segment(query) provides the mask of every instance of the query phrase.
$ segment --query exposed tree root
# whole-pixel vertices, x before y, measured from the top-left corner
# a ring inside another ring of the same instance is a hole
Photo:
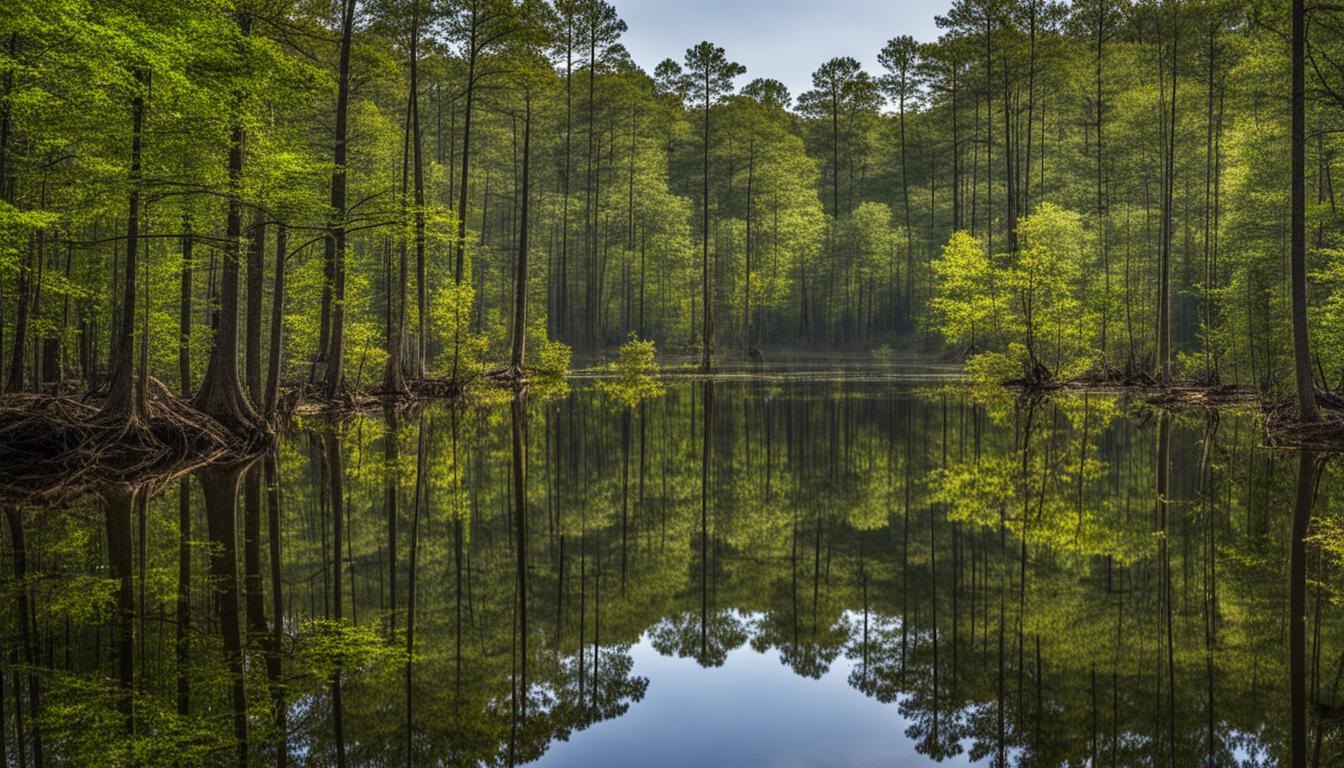
[[[1146,373],[1128,374],[1113,369],[1112,375],[1094,374],[1077,379],[1063,380],[1056,379],[1032,384],[1024,380],[1008,382],[1007,386],[1025,393],[1082,392],[1131,396],[1153,405],[1174,408],[1209,408],[1231,405],[1259,403],[1259,397],[1255,389],[1246,385],[1218,384],[1205,384],[1185,381],[1161,382]]]
[[[0,401],[0,496],[15,501],[54,503],[101,486],[167,482],[194,467],[226,458],[247,456],[261,450],[274,438],[270,429],[236,432],[225,427],[155,383],[146,412],[135,418],[121,418],[100,413],[99,405],[68,396],[36,395],[10,395]]]
[[[1344,451],[1344,397],[1335,394],[1318,391],[1316,395],[1321,417],[1319,422],[1303,423],[1300,419],[1295,400],[1284,400],[1267,403],[1262,407],[1262,418],[1267,444],[1273,447],[1304,449],[1328,452]]]
[[[333,397],[327,396],[321,383],[298,383],[287,389],[281,397],[278,410],[280,414],[298,414],[326,419],[338,419],[346,415],[390,408],[401,410],[429,400],[437,399],[461,401],[467,399],[469,392],[468,382],[434,378],[424,378],[416,380],[407,380],[405,391],[364,390],[343,389]]]
[[[1167,409],[1209,409],[1235,405],[1258,406],[1266,445],[1276,448],[1312,450],[1326,452],[1344,452],[1344,396],[1329,392],[1317,391],[1317,399],[1322,418],[1319,422],[1307,424],[1300,421],[1296,404],[1293,399],[1264,401],[1255,388],[1248,385],[1212,384],[1184,381],[1163,384],[1146,373],[1128,374],[1113,369],[1109,374],[1100,373],[1074,380],[1058,380],[1033,384],[1023,381],[1008,382],[1008,386],[1024,397],[1039,397],[1061,392],[1083,392],[1129,396],[1151,405]]]
[[[515,387],[525,386],[529,381],[529,369],[522,367],[507,366],[487,372],[483,375],[486,380],[498,386]]]
[[[461,379],[427,377],[413,382],[407,382],[414,396],[424,398],[463,398],[467,393],[469,382]]]

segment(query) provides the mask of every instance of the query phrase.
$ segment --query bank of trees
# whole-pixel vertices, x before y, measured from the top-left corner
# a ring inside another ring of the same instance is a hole
[[[940,20],[941,37],[921,43],[894,31],[870,73],[855,57],[819,62],[811,88],[794,95],[765,72],[741,72],[731,47],[704,42],[646,72],[622,48],[619,10],[599,0],[368,0],[319,7],[293,2],[66,3],[22,0],[0,16],[0,376],[9,391],[73,386],[108,394],[108,412],[132,418],[158,378],[225,420],[247,422],[266,412],[280,383],[308,380],[332,395],[354,388],[402,391],[424,376],[462,379],[488,368],[527,369],[527,349],[549,339],[588,353],[613,347],[633,333],[710,367],[723,356],[786,347],[940,350],[943,247],[978,245],[992,270],[1018,270],[1027,245],[1023,221],[1075,215],[1080,238],[1067,246],[1068,291],[1087,323],[1084,357],[1095,370],[1241,382],[1288,392],[1296,375],[1329,389],[1344,381],[1332,178],[1340,101],[1336,12],[1324,7],[1301,13],[1301,121],[1292,120],[1293,13],[1274,3],[1084,1],[1065,8],[1035,0],[957,0]],[[1073,369],[1035,354],[1034,320],[1021,330],[974,338],[974,346],[1021,343],[1035,371]],[[1293,303],[1305,310],[1305,334],[1293,334]],[[953,352],[973,347],[953,331]]]
[[[1286,4],[1138,3],[1088,0],[1065,11],[1039,3],[958,2],[941,22],[947,34],[923,50],[929,100],[921,117],[945,112],[952,146],[970,142],[970,163],[954,170],[954,190],[969,182],[969,197],[955,202],[957,224],[974,238],[989,271],[1018,270],[1024,261],[1021,219],[1052,203],[1077,214],[1082,235],[1053,254],[1063,266],[1035,287],[1064,291],[1077,306],[1074,329],[1095,372],[1113,376],[1249,383],[1269,392],[1296,393],[1304,417],[1315,413],[1312,390],[1336,389],[1344,369],[1326,339],[1336,339],[1336,207],[1331,193],[1339,74],[1331,65],[1341,41],[1336,11],[1324,7],[1297,14]],[[1031,322],[968,338],[968,297],[1010,313],[1030,313],[1031,296],[994,281],[967,288],[970,240],[953,237],[934,261],[943,336],[964,349],[990,350],[1015,357],[1016,376],[1057,375],[1056,365],[1032,349]],[[966,151],[952,152],[964,164]]]

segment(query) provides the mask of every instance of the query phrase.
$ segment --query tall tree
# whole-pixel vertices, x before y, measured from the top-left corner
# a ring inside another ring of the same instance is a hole
[[[601,298],[599,289],[600,281],[598,262],[596,182],[595,166],[598,161],[596,145],[596,79],[599,69],[606,66],[618,49],[617,41],[627,28],[625,22],[618,17],[615,8],[603,0],[581,0],[579,7],[584,41],[588,49],[586,132],[587,141],[585,187],[584,258],[586,267],[585,282],[587,298],[584,310],[585,341],[591,346],[596,343],[597,315]]]
[[[481,82],[497,74],[497,68],[482,60],[503,45],[516,28],[515,7],[509,0],[450,0],[446,8],[447,29],[450,40],[455,43],[467,67],[466,80],[463,86],[464,104],[461,155],[461,181],[458,190],[457,220],[458,228],[455,246],[454,281],[460,284],[464,276],[468,196],[471,162],[471,133],[473,125],[475,99]]]
[[[195,407],[225,425],[237,429],[259,429],[263,426],[250,400],[243,392],[238,371],[239,255],[242,232],[242,177],[244,168],[246,79],[239,76],[232,94],[227,171],[228,184],[226,229],[220,277],[218,324],[202,383],[192,403]],[[249,8],[241,7],[234,13],[237,25],[235,46],[240,60],[247,61],[250,54],[250,34],[254,16]]]
[[[908,102],[912,100],[918,87],[920,58],[918,46],[913,38],[908,35],[890,39],[879,54],[879,62],[888,72],[879,82],[887,97],[896,102],[897,108],[903,215],[906,245],[906,286],[902,312],[907,325],[911,319],[913,291],[914,257],[907,156],[906,112]]]
[[[1294,371],[1299,419],[1306,424],[1321,420],[1315,394],[1307,312],[1305,177],[1306,116],[1305,67],[1307,39],[1307,21],[1304,0],[1292,0],[1291,71],[1291,254],[1291,318],[1294,359]]]
[[[528,309],[529,255],[532,138],[535,102],[544,95],[555,74],[544,56],[555,24],[550,6],[540,0],[523,0],[519,12],[522,21],[509,49],[512,85],[521,98],[523,134],[519,222],[517,250],[509,374],[517,379],[525,376],[525,362]]]
[[[101,412],[132,422],[138,421],[146,408],[140,389],[134,385],[134,328],[137,274],[140,268],[139,255],[144,114],[145,110],[145,91],[149,85],[149,73],[141,67],[133,71],[134,89],[131,98],[132,132],[129,177],[129,201],[127,221],[126,250],[122,282],[122,294],[109,392]],[[15,339],[15,359],[11,365],[9,390],[21,389],[23,369],[21,355],[25,333],[22,325],[27,291],[21,291]]]
[[[812,75],[813,88],[799,96],[800,111],[815,121],[829,160],[827,164],[830,180],[830,228],[827,234],[827,248],[833,267],[841,264],[844,257],[840,245],[840,221],[854,202],[855,168],[861,164],[859,148],[860,117],[875,114],[880,98],[876,83],[855,58],[837,57],[822,64]],[[841,199],[841,176],[848,176],[845,204]],[[804,304],[804,312],[812,311]]]
[[[346,228],[347,143],[351,61],[351,50],[355,20],[356,0],[342,0],[335,117],[328,231],[324,247],[324,284],[322,296],[321,323],[315,372],[323,375],[325,391],[331,396],[342,386],[343,368]]]
[[[724,49],[705,41],[687,50],[684,60],[685,91],[689,105],[701,111],[702,184],[701,188],[702,312],[701,369],[708,372],[712,367],[713,331],[713,317],[710,260],[710,157],[712,108],[731,92],[733,79],[745,73],[745,67],[727,59]]]

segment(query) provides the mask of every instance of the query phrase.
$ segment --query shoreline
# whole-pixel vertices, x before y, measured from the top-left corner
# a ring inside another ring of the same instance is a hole
[[[322,397],[306,382],[286,388],[276,413],[264,430],[232,430],[190,407],[189,399],[159,392],[151,396],[149,414],[129,425],[101,416],[101,400],[90,396],[19,394],[0,396],[0,495],[14,503],[54,503],[103,487],[131,484],[138,478],[175,478],[206,464],[249,463],[269,448],[285,425],[296,416],[334,423],[356,415],[378,410],[398,412],[436,402],[466,405],[482,392],[528,388],[533,382],[484,374],[459,383],[434,378],[408,384],[408,393],[390,395],[377,391],[347,391],[335,400]],[[1139,399],[1149,406],[1170,410],[1253,408],[1260,421],[1265,446],[1276,449],[1344,452],[1344,398],[1321,392],[1321,422],[1302,425],[1291,402],[1268,400],[1248,385],[1211,385],[1177,381],[1168,383],[1087,378],[1036,384],[1010,381],[998,386],[1003,393],[1020,398],[1046,398],[1060,394],[1092,394]],[[764,365],[731,366],[704,373],[692,366],[664,367],[654,375],[662,381],[805,383],[809,381],[931,386],[973,385],[956,366],[940,362],[903,361],[892,365],[875,364],[806,368]],[[579,383],[611,380],[620,374],[602,365],[573,370],[558,381]]]

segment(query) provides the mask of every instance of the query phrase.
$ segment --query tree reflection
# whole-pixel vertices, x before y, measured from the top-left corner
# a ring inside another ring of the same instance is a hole
[[[658,686],[685,683],[643,675],[642,652],[732,669],[738,654],[768,654],[792,674],[891,706],[906,728],[893,734],[933,762],[960,756],[993,765],[1270,763],[1332,765],[1344,758],[1336,706],[1344,621],[1333,578],[1344,548],[1339,469],[1259,447],[1257,425],[1237,414],[1164,413],[1098,395],[978,403],[959,390],[902,393],[864,385],[693,382],[638,396],[611,389],[518,393],[469,405],[372,414],[291,434],[255,467],[208,467],[164,498],[155,494],[173,481],[105,490],[99,502],[58,516],[7,507],[9,580],[3,609],[6,754],[32,762],[39,737],[49,761],[80,764],[105,753],[195,766],[252,763],[519,765],[545,756],[551,745],[626,714]]]

